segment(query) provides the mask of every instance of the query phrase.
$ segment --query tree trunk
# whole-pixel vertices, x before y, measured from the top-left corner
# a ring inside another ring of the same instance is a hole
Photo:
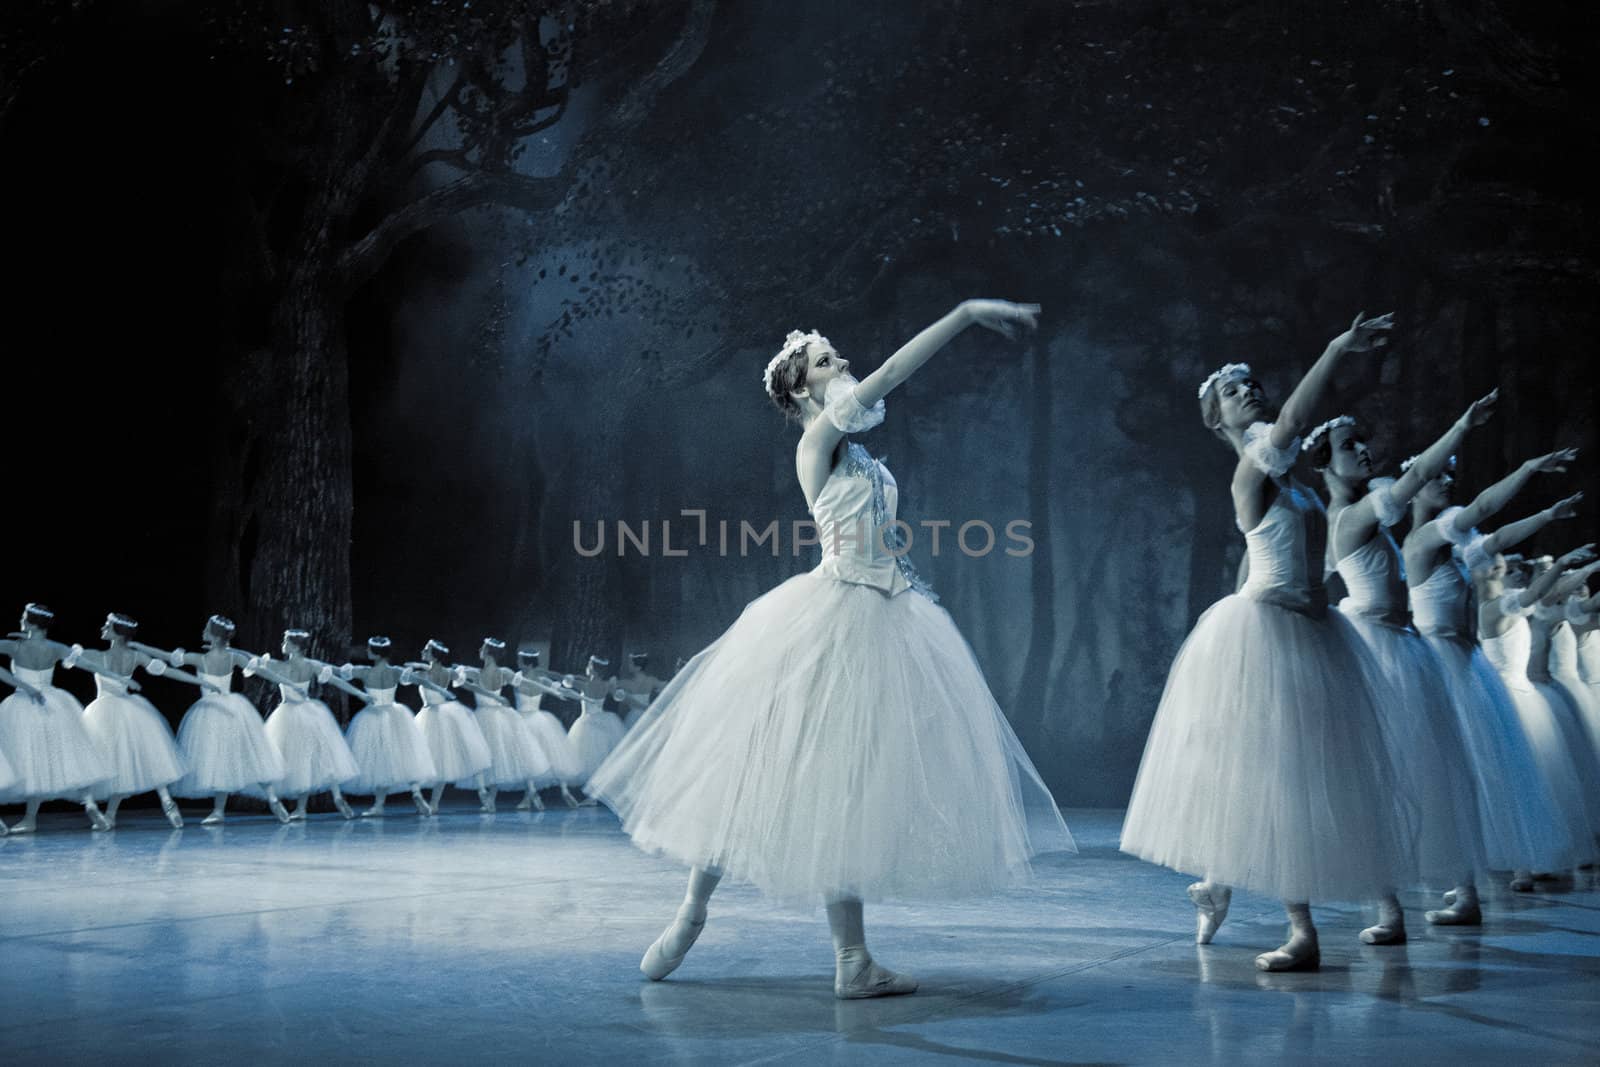
[[[1016,690],[1006,709],[1015,723],[1021,724],[1033,738],[1039,738],[1046,729],[1045,693],[1051,661],[1056,642],[1054,538],[1050,525],[1051,517],[1052,432],[1053,400],[1047,338],[1039,337],[1029,347],[1030,380],[1028,479],[1029,512],[1042,526],[1030,530],[1035,545],[1032,553],[1031,630],[1029,645]]]

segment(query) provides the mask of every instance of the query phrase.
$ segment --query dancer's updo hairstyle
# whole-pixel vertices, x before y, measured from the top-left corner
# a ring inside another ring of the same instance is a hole
[[[214,614],[208,619],[205,629],[206,636],[214,636],[231,641],[236,631],[236,627],[233,621],[225,616],[218,614]]]
[[[109,613],[106,620],[114,634],[121,637],[130,638],[134,636],[138,629],[138,622],[129,616],[119,613]]]
[[[533,649],[529,650],[518,650],[516,655],[519,666],[537,666],[540,661],[540,653],[538,649]]]
[[[308,648],[311,638],[310,632],[304,629],[292,628],[284,630],[283,641],[287,644],[292,644],[303,652]]]
[[[442,659],[448,656],[450,651],[448,647],[441,642],[435,639],[431,639],[423,646],[423,654],[425,658],[430,656],[436,659]]]
[[[55,618],[54,612],[44,605],[36,602],[30,602],[25,606],[22,618],[24,625],[32,625],[45,630],[52,624]]]
[[[390,654],[392,647],[392,641],[386,636],[373,636],[367,640],[367,647],[369,658],[387,658]]]

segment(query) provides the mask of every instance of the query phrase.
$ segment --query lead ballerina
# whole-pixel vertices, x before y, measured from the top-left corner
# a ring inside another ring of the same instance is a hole
[[[795,455],[797,477],[822,541],[822,562],[749,603],[729,629],[685,665],[591,778],[586,789],[616,811],[636,845],[692,866],[687,893],[675,919],[645,953],[639,969],[655,981],[677,969],[704,927],[709,897],[723,875],[753,883],[774,900],[806,907],[825,904],[835,952],[835,996],[855,999],[913,993],[918,983],[875,963],[864,942],[863,903],[892,898],[947,898],[991,891],[1027,876],[1031,856],[1050,849],[1076,850],[1060,812],[998,706],[970,647],[904,556],[895,482],[884,465],[846,437],[882,423],[885,397],[970,324],[1012,337],[1035,326],[1038,306],[969,300],[914,337],[861,382],[821,334],[792,331],[763,374],[768,399],[804,429]]]
[[[1408,827],[1396,818],[1397,779],[1387,755],[1379,717],[1378,667],[1349,621],[1327,611],[1319,557],[1312,567],[1309,536],[1320,507],[1309,489],[1287,477],[1298,456],[1300,438],[1345,356],[1382,346],[1393,319],[1386,315],[1357,321],[1330,343],[1270,423],[1265,392],[1245,364],[1229,364],[1207,378],[1198,391],[1203,422],[1237,453],[1231,488],[1236,522],[1246,541],[1249,575],[1241,591],[1220,600],[1201,616],[1173,662],[1139,768],[1122,835],[1121,849],[1148,861],[1202,876],[1188,891],[1197,911],[1196,942],[1208,944],[1227,912],[1232,886],[1245,887],[1283,899],[1290,924],[1289,941],[1254,960],[1266,972],[1316,968],[1321,959],[1310,899],[1371,899],[1413,881]]]

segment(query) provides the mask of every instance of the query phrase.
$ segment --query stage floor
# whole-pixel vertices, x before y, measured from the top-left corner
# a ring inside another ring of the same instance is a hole
[[[1185,877],[1128,859],[1114,851],[1120,812],[1069,811],[1083,854],[1042,860],[1036,886],[965,905],[868,907],[868,938],[878,958],[921,979],[920,994],[891,1000],[840,1003],[831,996],[832,953],[823,915],[779,912],[745,886],[722,887],[705,933],[681,970],[661,984],[643,981],[636,961],[677,907],[685,872],[633,850],[604,809],[481,816],[461,798],[435,820],[418,820],[397,796],[387,819],[346,822],[330,814],[284,828],[262,815],[232,816],[224,827],[170,831],[155,811],[126,811],[113,834],[89,834],[80,815],[48,812],[37,835],[0,839],[0,1063],[611,1063],[1195,1063],[1376,1060],[1421,1063],[1594,1063],[1600,1060],[1600,893],[1594,882],[1526,895],[1487,892],[1487,924],[1481,929],[1431,929],[1410,909],[1411,944],[1382,950],[1358,943],[1359,909],[1317,907],[1324,961],[1319,973],[1263,975],[1252,956],[1280,942],[1284,923],[1276,902],[1240,895],[1216,945],[1195,947]]]

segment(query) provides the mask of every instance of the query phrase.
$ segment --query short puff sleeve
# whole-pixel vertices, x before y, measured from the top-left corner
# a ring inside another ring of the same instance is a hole
[[[1271,445],[1271,433],[1275,424],[1256,422],[1246,429],[1244,439],[1244,453],[1251,463],[1264,473],[1272,477],[1281,477],[1293,467],[1298,457],[1301,442],[1299,437],[1292,440],[1287,447],[1280,449]]]
[[[1448,543],[1463,550],[1478,535],[1476,530],[1471,528],[1462,530],[1457,527],[1455,520],[1465,509],[1459,506],[1453,506],[1445,509],[1438,514],[1433,521],[1440,536]]]
[[[1502,614],[1509,617],[1525,617],[1533,615],[1536,605],[1524,606],[1521,601],[1521,591],[1514,591],[1502,595],[1497,602]]]
[[[827,384],[824,406],[824,414],[841,433],[859,433],[880,425],[885,416],[885,402],[881,397],[869,408],[862,405],[855,396],[856,382],[842,378],[835,378]]]
[[[1369,480],[1368,489],[1373,502],[1374,511],[1380,525],[1386,528],[1395,526],[1405,517],[1406,509],[1404,504],[1397,501],[1393,492],[1396,479],[1386,477]]]
[[[1486,548],[1488,538],[1480,535],[1473,538],[1461,549],[1462,561],[1470,573],[1489,569],[1493,564],[1493,557]]]

